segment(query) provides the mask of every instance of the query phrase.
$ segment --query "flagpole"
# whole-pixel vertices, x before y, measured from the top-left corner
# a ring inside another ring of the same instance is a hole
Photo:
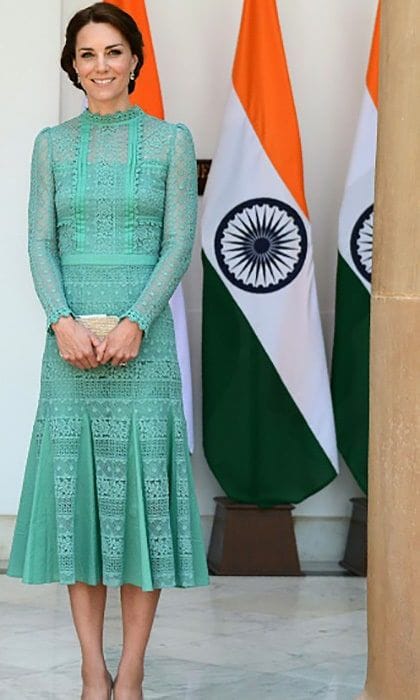
[[[419,261],[420,219],[419,192],[420,170],[420,132],[418,126],[420,107],[420,83],[418,79],[420,60],[420,40],[415,28],[420,26],[420,0],[383,0],[380,60],[378,148],[375,194],[375,219],[371,329],[370,391],[371,403],[369,455],[368,602],[368,672],[365,690],[361,697],[365,700],[407,700],[419,697],[420,679],[420,558],[419,553],[420,531],[420,366],[418,348],[420,333],[420,268]]]

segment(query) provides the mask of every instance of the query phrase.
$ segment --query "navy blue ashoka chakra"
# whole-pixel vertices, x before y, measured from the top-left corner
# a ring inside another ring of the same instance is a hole
[[[215,253],[220,269],[231,283],[243,290],[256,293],[267,293],[276,291],[289,284],[296,278],[302,268],[307,254],[308,240],[305,224],[296,210],[284,202],[270,198],[257,198],[245,201],[235,207],[224,216],[217,229],[215,239]]]
[[[350,246],[351,256],[356,268],[360,274],[367,282],[371,283],[372,261],[373,231],[374,208],[371,204],[361,215],[356,222],[351,233]]]

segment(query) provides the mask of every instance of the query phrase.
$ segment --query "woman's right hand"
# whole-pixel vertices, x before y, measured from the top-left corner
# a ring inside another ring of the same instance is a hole
[[[100,344],[100,340],[90,331],[71,316],[63,317],[59,318],[57,322],[51,325],[55,334],[60,356],[74,366],[80,369],[88,369],[96,367],[100,364],[96,358],[95,348]]]

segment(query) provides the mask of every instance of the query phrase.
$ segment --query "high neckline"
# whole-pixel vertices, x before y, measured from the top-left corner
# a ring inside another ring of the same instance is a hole
[[[98,112],[92,112],[87,108],[81,113],[81,117],[89,122],[106,125],[116,124],[136,119],[141,114],[141,110],[138,105],[134,105],[125,110],[118,110],[112,113],[102,114]]]

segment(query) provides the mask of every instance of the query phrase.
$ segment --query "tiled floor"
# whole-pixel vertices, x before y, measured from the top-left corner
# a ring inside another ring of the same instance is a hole
[[[212,577],[212,586],[187,590],[169,589],[162,593],[148,650],[144,688],[145,700],[260,700],[270,697],[279,700],[354,700],[363,686],[366,662],[365,581],[356,577],[308,576],[300,578],[246,578]],[[0,615],[2,634],[0,640],[0,700],[80,700],[79,651],[71,621],[66,587],[57,585],[29,586],[3,575],[0,579]],[[118,591],[112,588],[109,592],[105,632],[106,654],[111,672],[116,670],[121,642]]]

